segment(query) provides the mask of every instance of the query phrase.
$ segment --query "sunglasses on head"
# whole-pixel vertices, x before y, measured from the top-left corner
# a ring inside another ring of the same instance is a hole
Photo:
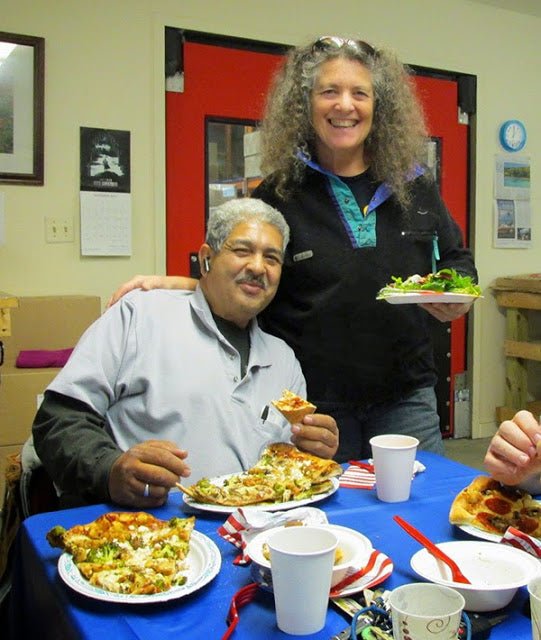
[[[357,40],[335,36],[321,36],[312,44],[312,52],[319,51],[337,50],[343,48],[348,47],[358,53],[361,53],[365,55],[374,56],[376,55],[376,50],[369,44],[361,40]]]

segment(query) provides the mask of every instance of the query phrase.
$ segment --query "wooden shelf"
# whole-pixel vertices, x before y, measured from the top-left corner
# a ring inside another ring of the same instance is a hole
[[[517,409],[513,407],[503,406],[501,407],[497,407],[496,411],[497,419],[498,423],[499,423],[505,420],[511,420],[516,413]],[[528,403],[527,403],[521,408],[529,411],[536,417],[541,416],[541,401],[533,401]]]
[[[499,422],[503,420],[511,419],[516,412],[522,409],[529,409],[537,418],[541,413],[541,400],[528,401],[528,372],[527,365],[528,361],[541,361],[541,343],[532,339],[529,330],[529,314],[533,311],[541,311],[541,273],[498,278],[492,287],[498,305],[506,310],[506,338],[504,342],[504,353],[506,357],[506,374],[505,405],[496,409],[497,418]]]
[[[521,358],[529,360],[541,361],[541,343],[527,342],[511,340],[506,339],[504,343],[504,352],[506,356],[511,357]]]

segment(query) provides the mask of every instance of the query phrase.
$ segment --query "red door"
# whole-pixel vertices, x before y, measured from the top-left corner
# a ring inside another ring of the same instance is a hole
[[[442,197],[453,217],[460,226],[465,242],[468,237],[468,126],[458,122],[458,82],[454,80],[418,75],[415,80],[419,96],[423,104],[427,121],[429,134],[440,142],[440,186]],[[433,339],[435,343],[435,357],[439,372],[438,394],[438,410],[444,435],[453,435],[454,415],[454,386],[455,376],[466,369],[466,319],[463,317],[451,323],[451,329],[447,325],[436,322],[433,328]]]
[[[186,275],[190,273],[190,253],[196,252],[204,238],[207,194],[205,144],[205,122],[208,117],[236,120],[258,121],[262,115],[265,96],[272,76],[282,59],[282,53],[265,53],[241,47],[202,44],[199,37],[197,42],[185,42],[183,51],[184,89],[182,93],[166,92],[166,141],[167,273]],[[440,153],[440,183],[443,198],[467,239],[468,195],[468,127],[458,123],[458,84],[456,80],[418,74],[413,77],[426,113],[430,135],[436,139]],[[440,383],[446,387],[439,405],[443,435],[452,435],[453,383],[455,374],[465,370],[465,320],[452,322],[450,336],[445,324],[436,330],[448,334],[447,339],[439,337],[439,351],[443,354],[439,366]]]
[[[282,56],[204,44],[185,42],[184,47],[184,93],[166,92],[166,246],[167,273],[187,275],[190,269],[190,253],[198,250],[204,238],[205,229],[206,195],[205,121],[208,116],[256,121],[261,119],[264,103],[270,80],[281,61]]]

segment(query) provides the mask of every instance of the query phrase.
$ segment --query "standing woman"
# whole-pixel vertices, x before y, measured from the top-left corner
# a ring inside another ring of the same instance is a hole
[[[460,231],[443,204],[434,181],[421,164],[426,155],[426,137],[423,116],[405,67],[389,52],[361,41],[327,36],[291,52],[270,93],[263,128],[263,170],[268,177],[253,194],[281,210],[291,228],[291,240],[278,294],[263,316],[265,329],[284,338],[295,350],[307,380],[309,397],[321,411],[335,416],[341,433],[337,460],[370,456],[369,438],[378,433],[407,433],[419,438],[422,449],[443,453],[434,389],[436,378],[427,312],[445,323],[466,313],[470,305],[392,305],[376,300],[377,291],[394,277],[422,274],[448,267],[477,278],[471,253],[463,247]]]
[[[307,381],[308,396],[321,412],[333,415],[341,431],[337,461],[370,456],[369,438],[378,433],[405,433],[419,438],[421,449],[444,453],[435,396],[436,373],[427,314],[445,323],[468,312],[470,304],[391,305],[376,299],[377,292],[395,276],[405,277],[450,268],[476,279],[477,275],[471,254],[463,245],[460,231],[442,202],[435,182],[422,164],[427,152],[424,119],[406,68],[392,53],[358,40],[325,35],[309,45],[291,50],[271,89],[262,128],[262,166],[265,178],[253,195],[280,209],[292,230],[278,293],[260,319],[264,329],[284,339],[295,350]],[[185,278],[137,277],[115,292],[112,301],[132,287],[189,286]]]

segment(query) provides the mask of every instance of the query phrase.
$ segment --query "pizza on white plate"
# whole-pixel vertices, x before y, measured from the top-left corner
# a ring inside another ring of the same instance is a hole
[[[130,594],[153,594],[163,592],[185,583],[187,566],[185,561],[189,551],[191,534],[196,518],[173,518],[168,521],[161,520],[146,512],[112,512],[102,515],[90,523],[72,526],[69,530],[59,526],[53,527],[46,536],[51,546],[60,548],[72,555],[74,562],[82,576],[92,585],[115,593]]]
[[[469,525],[480,530],[495,534],[503,535],[509,526],[513,527],[533,537],[541,537],[541,504],[525,491],[516,487],[504,485],[489,476],[478,476],[456,496],[450,508],[449,518],[450,524],[461,525]]]
[[[333,487],[332,478],[341,475],[342,467],[335,461],[323,458],[301,451],[292,444],[279,442],[269,445],[263,452],[256,464],[245,472],[230,475],[220,484],[205,478],[188,487],[176,485],[196,502],[231,506],[241,506],[265,503],[279,503],[305,499],[328,491]]]

